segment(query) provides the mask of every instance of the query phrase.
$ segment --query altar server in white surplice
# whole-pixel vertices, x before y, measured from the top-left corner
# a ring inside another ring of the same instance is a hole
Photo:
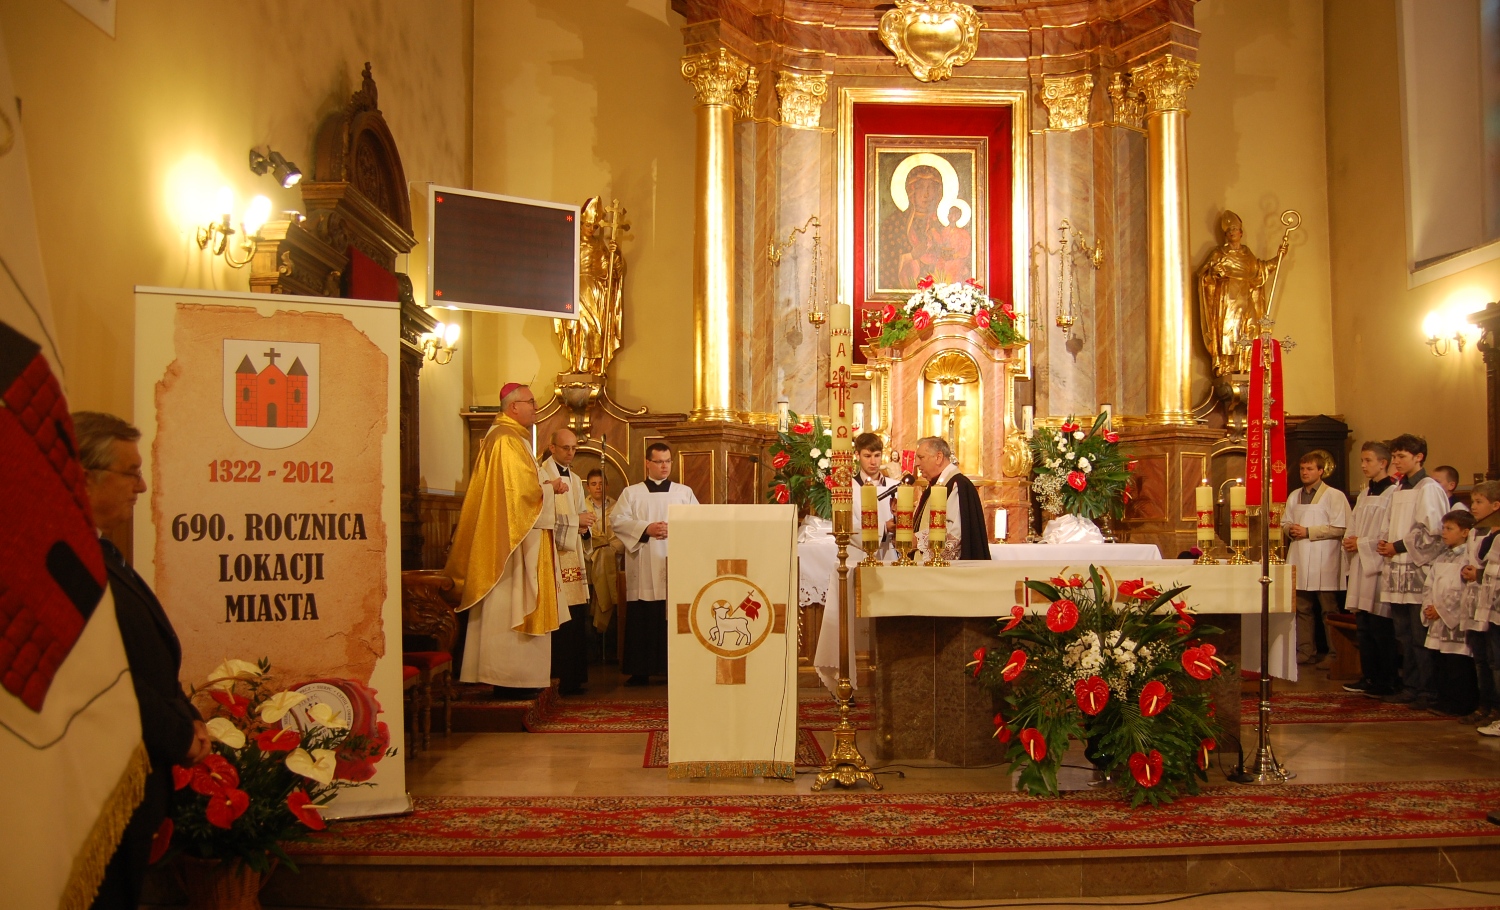
[[[1344,587],[1341,541],[1350,522],[1350,508],[1345,494],[1328,486],[1322,481],[1333,468],[1333,458],[1321,449],[1303,454],[1299,462],[1299,473],[1303,486],[1288,496],[1283,515],[1283,532],[1289,540],[1287,562],[1295,568],[1299,663],[1313,663],[1327,656],[1316,654],[1314,625],[1337,611],[1337,592]]]
[[[624,621],[622,671],[630,676],[625,685],[640,686],[649,684],[651,675],[664,676],[667,672],[667,619],[666,612],[668,557],[668,506],[676,504],[699,504],[691,488],[668,479],[673,463],[672,450],[664,443],[651,443],[646,452],[646,480],[624,489],[610,516],[611,526],[625,548],[627,601]]]
[[[1380,695],[1392,694],[1399,686],[1399,652],[1390,615],[1392,609],[1379,596],[1379,573],[1385,559],[1376,550],[1385,528],[1390,499],[1383,494],[1394,484],[1388,473],[1391,452],[1382,441],[1366,441],[1361,448],[1360,467],[1368,482],[1366,489],[1359,494],[1343,543],[1347,588],[1346,609],[1356,613],[1357,637],[1363,677],[1344,686],[1345,690]]]
[[[880,530],[880,543],[876,556],[886,562],[895,558],[892,542],[894,530],[893,523],[894,490],[899,485],[882,471],[884,461],[882,440],[876,433],[862,433],[854,440],[857,462],[852,494],[855,513],[854,532],[850,545],[857,549],[861,558],[865,555],[859,543],[863,517],[861,489],[868,484],[877,489],[877,526]]]
[[[582,694],[588,680],[586,625],[589,619],[588,555],[586,551],[595,516],[588,509],[588,498],[585,481],[570,470],[578,450],[578,438],[572,430],[560,427],[551,434],[548,457],[539,468],[543,482],[559,482],[560,491],[554,497],[556,517],[555,533],[560,579],[559,593],[560,627],[552,638],[553,674],[559,681],[559,694],[566,695]]]
[[[560,582],[554,544],[555,522],[554,485],[543,484],[530,448],[530,429],[535,422],[536,402],[529,387],[510,382],[502,388],[501,412],[480,447],[445,572],[455,581],[468,622],[459,679],[493,684],[499,697],[523,697],[551,684],[550,634],[558,628],[558,590]]]
[[[1424,647],[1425,631],[1421,619],[1421,602],[1427,576],[1426,567],[1445,549],[1441,538],[1443,517],[1449,509],[1447,496],[1441,485],[1425,473],[1424,464],[1427,453],[1427,442],[1419,436],[1404,434],[1390,441],[1392,473],[1401,479],[1384,495],[1391,497],[1387,525],[1376,551],[1386,558],[1380,586],[1381,597],[1391,605],[1396,638],[1401,647],[1403,691],[1388,698],[1396,703],[1411,703],[1421,708],[1433,707],[1437,698],[1431,652]]]

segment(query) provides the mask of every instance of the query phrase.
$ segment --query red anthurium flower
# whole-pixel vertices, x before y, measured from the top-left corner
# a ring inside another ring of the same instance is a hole
[[[1132,472],[1136,470],[1138,463],[1136,459],[1132,459],[1127,462],[1127,471]]]
[[[978,328],[988,328],[991,323],[991,317],[989,311],[984,309],[979,309],[975,316],[975,323]]]
[[[1146,717],[1156,716],[1164,711],[1170,704],[1172,700],[1172,695],[1162,682],[1153,679],[1143,687],[1139,700],[1141,714]]]
[[[930,273],[918,281],[917,286],[918,290],[925,290],[930,288],[934,285],[935,281],[934,277]]]
[[[968,285],[977,289],[982,289],[983,285],[974,277],[965,279],[964,284]]]
[[[1001,714],[997,713],[994,717],[994,721],[996,728],[994,735],[1002,744],[1008,742],[1012,735]]]
[[[256,743],[260,751],[268,753],[273,752],[290,752],[301,746],[301,737],[297,731],[290,729],[272,729],[265,731],[258,735]]]
[[[980,647],[973,652],[973,660],[965,666],[973,667],[973,676],[977,679],[983,670],[988,648]]]
[[[1206,657],[1215,658],[1216,652],[1216,646],[1210,643],[1204,643],[1199,646]]]
[[[1211,738],[1206,738],[1201,741],[1197,753],[1197,763],[1200,769],[1207,769],[1209,757],[1209,753],[1216,749],[1216,741]]]
[[[1148,788],[1153,787],[1161,781],[1163,762],[1161,753],[1154,749],[1148,754],[1137,752],[1131,755],[1128,762],[1132,775],[1141,786]]]
[[[244,718],[249,704],[249,699],[235,694],[232,692],[220,690],[210,690],[211,699],[222,705],[231,715]]]
[[[1127,489],[1122,490],[1121,494],[1122,496],[1122,503],[1129,503],[1131,499],[1131,495],[1129,490]]]
[[[1181,614],[1178,622],[1176,628],[1179,634],[1185,636],[1191,633],[1195,622],[1192,616],[1188,614]]]
[[[1076,574],[1070,577],[1067,583],[1068,587],[1079,588],[1083,587],[1088,583],[1080,575]]]
[[[239,775],[233,765],[222,756],[216,753],[211,753],[191,768],[192,776],[190,786],[195,792],[206,795],[214,795],[237,788],[239,783]]]
[[[1000,304],[1000,311],[1008,318],[1013,320],[1017,317],[1012,303],[1008,301],[1005,301]]]
[[[1102,435],[1106,442],[1111,444],[1119,442],[1120,438],[1119,434],[1112,430],[1106,430]]]
[[[286,804],[293,814],[308,828],[314,830],[324,830],[327,826],[316,807],[311,804],[311,799],[305,791],[300,789],[295,789],[287,797]]]
[[[791,460],[791,454],[782,450],[773,454],[771,461],[772,467],[778,470],[787,466]]]
[[[924,310],[918,310],[913,317],[913,327],[918,331],[922,331],[930,327],[932,321],[930,315]]]
[[[1026,728],[1020,732],[1020,741],[1027,755],[1034,761],[1043,761],[1047,755],[1047,743],[1042,733],[1037,728]]]
[[[174,790],[180,790],[189,785],[193,778],[193,771],[189,768],[178,765],[172,766],[172,773],[174,785]]]
[[[248,794],[238,788],[230,788],[210,796],[205,812],[206,817],[210,824],[223,829],[228,829],[248,808],[250,800]]]
[[[792,427],[794,433],[801,435],[807,435],[812,433],[814,428],[812,422],[808,420],[804,420]]]
[[[1182,657],[1182,663],[1187,673],[1194,678],[1200,680],[1210,679],[1216,673],[1212,657],[1205,654],[1201,647],[1191,647],[1184,650]]]
[[[1068,581],[1060,576],[1055,576],[1049,579],[1049,583],[1056,588],[1063,588],[1068,586]]]
[[[1021,623],[1026,614],[1025,608],[1020,605],[1014,605],[1011,610],[1012,617],[1003,628],[1003,631],[1008,631],[1014,628]]]
[[[784,504],[789,502],[790,495],[787,487],[783,484],[779,484],[774,487],[773,492],[778,503]]]
[[[164,818],[158,829],[153,835],[147,864],[153,865],[160,861],[169,848],[174,831],[174,824],[171,816]]]
[[[1069,472],[1067,476],[1067,483],[1077,491],[1082,492],[1087,486],[1087,476],[1081,471],[1074,470]]]
[[[1051,604],[1046,615],[1046,622],[1048,629],[1056,633],[1064,633],[1072,629],[1076,625],[1079,615],[1076,603],[1068,599],[1061,599]]]
[[[1020,674],[1026,665],[1027,659],[1026,653],[1020,649],[1015,649],[1010,657],[1002,672],[1003,679],[1007,682],[1014,681]]]
[[[1159,589],[1141,579],[1121,581],[1118,586],[1118,593],[1121,598],[1130,598],[1138,600],[1150,600],[1160,595]]]
[[[893,304],[887,304],[881,309],[880,321],[884,324],[888,324],[896,318],[897,314],[897,307]]]
[[[1072,422],[1068,422],[1061,425],[1060,430],[1063,434],[1071,434],[1075,432],[1079,429],[1079,424]]]
[[[1083,713],[1092,716],[1099,714],[1107,704],[1110,693],[1107,683],[1100,677],[1096,675],[1078,681],[1075,685],[1075,695],[1079,706]]]

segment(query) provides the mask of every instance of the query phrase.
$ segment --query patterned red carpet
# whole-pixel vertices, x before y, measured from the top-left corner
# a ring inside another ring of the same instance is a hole
[[[630,701],[619,700],[555,698],[544,692],[534,709],[527,714],[525,724],[528,731],[535,733],[618,733],[664,731],[667,726],[667,703],[665,699]],[[816,729],[830,728],[837,720],[837,706],[830,698],[798,703],[798,721],[800,726]],[[862,729],[870,729],[871,721],[868,707],[859,704],[854,711],[854,723]]]
[[[1334,724],[1376,722],[1407,722],[1447,720],[1451,719],[1401,705],[1387,704],[1375,699],[1352,693],[1341,692],[1273,692],[1272,724]],[[1242,721],[1247,724],[1254,723],[1258,713],[1259,697],[1243,696],[1242,701]]]
[[[366,856],[565,857],[569,858],[816,855],[1008,854],[1017,852],[1200,848],[1273,843],[1381,842],[1397,839],[1500,838],[1500,828],[1485,821],[1486,807],[1500,806],[1500,780],[1291,786],[1266,789],[1221,785],[1167,807],[1131,809],[1113,793],[1070,793],[1056,800],[1011,793],[889,794],[837,791],[813,795],[559,798],[419,797],[412,815],[336,823],[314,840],[289,847],[293,853]]]
[[[795,766],[800,767],[821,767],[826,760],[826,754],[809,729],[798,728],[795,746]],[[653,730],[648,735],[642,768],[665,768],[669,766],[669,739],[667,730]]]

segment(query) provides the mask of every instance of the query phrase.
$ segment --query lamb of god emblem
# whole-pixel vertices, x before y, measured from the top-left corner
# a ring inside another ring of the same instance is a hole
[[[678,604],[678,633],[691,632],[701,645],[717,657],[716,683],[721,684],[744,684],[744,658],[774,634],[785,634],[786,604],[773,604],[762,588],[746,576],[744,560],[722,560],[719,574],[700,589],[692,604]]]

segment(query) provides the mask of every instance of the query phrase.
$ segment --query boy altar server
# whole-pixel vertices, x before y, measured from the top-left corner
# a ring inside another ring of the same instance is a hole
[[[693,492],[688,486],[668,480],[673,462],[671,447],[658,441],[649,445],[646,454],[646,481],[625,488],[610,516],[611,526],[625,547],[627,600],[624,627],[622,671],[630,676],[625,685],[636,686],[649,685],[651,675],[663,676],[667,674],[668,632],[666,609],[668,538],[668,506],[675,504],[699,504]]]
[[[1383,494],[1394,484],[1388,473],[1391,452],[1382,441],[1366,441],[1361,447],[1360,468],[1368,482],[1366,489],[1359,494],[1343,544],[1347,586],[1346,609],[1356,613],[1357,637],[1363,675],[1361,679],[1343,686],[1346,691],[1365,693],[1373,697],[1393,694],[1399,687],[1399,652],[1390,615],[1390,606],[1379,598],[1379,573],[1384,561],[1376,549],[1386,524],[1390,499]]]
[[[1435,685],[1438,695],[1433,712],[1456,717],[1465,717],[1475,711],[1478,696],[1475,667],[1468,644],[1462,616],[1463,586],[1461,572],[1469,557],[1467,542],[1475,519],[1466,509],[1454,509],[1443,516],[1440,535],[1443,548],[1429,563],[1423,592],[1421,620],[1426,627],[1425,647],[1430,653],[1435,669]]]
[[[1332,458],[1321,449],[1303,454],[1299,461],[1300,478],[1303,486],[1288,497],[1283,515],[1283,531],[1290,542],[1286,561],[1295,568],[1299,663],[1317,662],[1314,624],[1337,610],[1337,592],[1344,587],[1340,542],[1350,522],[1350,508],[1344,494],[1327,486],[1322,481],[1332,466]]]
[[[1410,703],[1419,708],[1432,707],[1436,699],[1432,655],[1424,646],[1425,632],[1421,617],[1422,597],[1427,577],[1426,567],[1445,549],[1442,539],[1442,520],[1449,510],[1447,491],[1423,470],[1428,446],[1422,437],[1404,433],[1390,442],[1392,473],[1400,479],[1384,494],[1391,498],[1386,527],[1376,551],[1386,559],[1380,583],[1380,597],[1391,606],[1395,633],[1402,650],[1403,691],[1385,698],[1392,703]]]
[[[548,457],[539,468],[543,483],[553,483],[558,491],[554,498],[555,518],[554,538],[558,557],[560,626],[552,637],[552,675],[558,678],[560,695],[575,695],[583,692],[588,680],[588,657],[585,625],[588,621],[589,603],[587,548],[591,529],[596,519],[588,509],[588,497],[585,482],[571,470],[578,448],[578,438],[572,430],[560,427],[551,434]]]
[[[1465,720],[1480,725],[1480,733],[1488,730],[1500,714],[1500,697],[1496,684],[1500,671],[1500,616],[1493,615],[1497,583],[1500,579],[1500,550],[1495,547],[1500,519],[1500,481],[1484,481],[1474,485],[1471,496],[1471,512],[1476,522],[1469,535],[1467,564],[1460,570],[1464,585],[1462,610],[1467,639],[1475,664],[1479,697],[1475,713]]]

